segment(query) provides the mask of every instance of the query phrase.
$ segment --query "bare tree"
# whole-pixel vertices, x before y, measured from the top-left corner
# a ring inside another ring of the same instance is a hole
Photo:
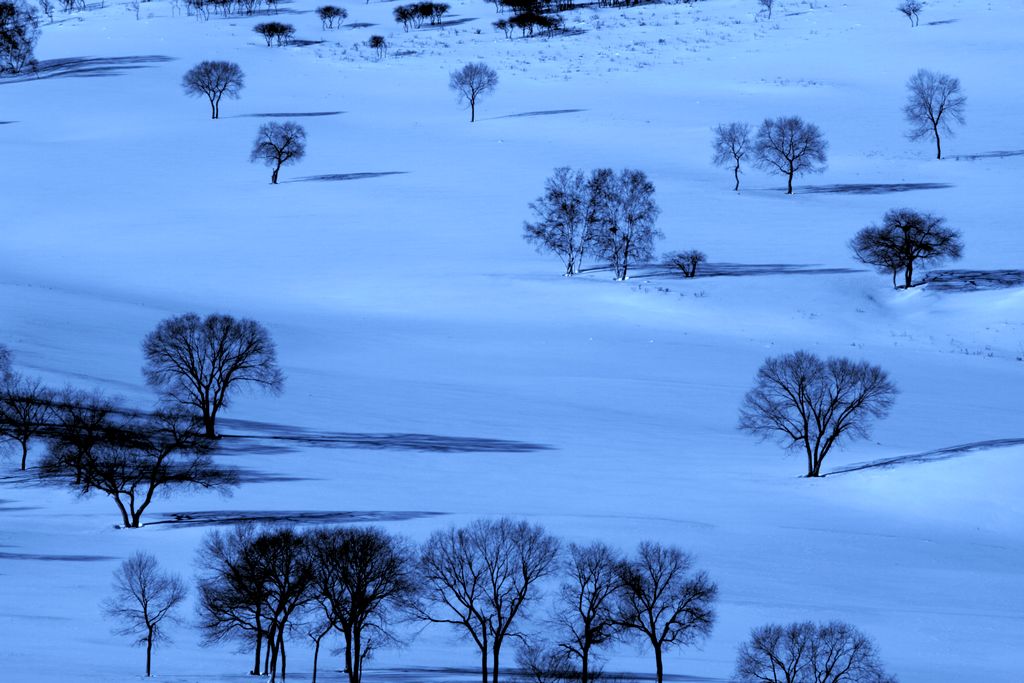
[[[483,62],[468,64],[458,71],[451,72],[450,77],[449,87],[457,93],[460,101],[467,102],[471,110],[471,122],[475,122],[475,109],[478,99],[483,95],[493,92],[498,83],[498,74]]]
[[[51,437],[50,451],[40,465],[40,476],[63,483],[84,496],[97,491],[107,494],[117,504],[124,528],[139,528],[142,516],[159,492],[183,488],[204,488],[226,492],[237,483],[237,473],[215,465],[210,456],[210,442],[201,434],[199,421],[189,416],[162,412],[151,416],[136,415],[123,411],[107,414],[97,433],[91,432],[84,437],[77,427],[66,431],[61,426]]]
[[[51,460],[50,468],[59,465],[60,476],[72,475],[72,483],[77,486],[81,484],[87,464],[95,446],[103,441],[120,409],[115,401],[97,392],[89,392],[67,388],[57,393],[53,407],[53,425],[47,434],[48,446],[47,459]]]
[[[115,632],[119,635],[136,637],[135,645],[146,645],[146,677],[151,676],[152,649],[155,643],[168,640],[163,627],[165,622],[177,621],[175,611],[188,594],[185,585],[179,577],[161,571],[156,558],[146,553],[138,552],[122,563],[114,575],[114,596],[104,602],[104,612],[111,618],[121,622],[121,626]]]
[[[27,66],[34,63],[34,50],[40,34],[38,15],[38,10],[22,0],[0,0],[0,75],[5,72],[18,73]]]
[[[295,29],[293,25],[275,21],[256,24],[252,30],[264,38],[269,48],[276,41],[277,46],[281,46],[290,40],[295,33]]]
[[[920,69],[907,83],[908,99],[903,109],[905,117],[911,127],[907,135],[909,139],[914,140],[933,137],[937,147],[937,159],[942,159],[941,134],[954,135],[950,121],[963,125],[965,120],[966,97],[963,93],[959,79],[945,74]]]
[[[216,418],[237,391],[244,387],[256,387],[272,393],[281,393],[284,377],[277,364],[276,349],[267,329],[251,319],[237,319],[228,315],[214,314],[201,318],[193,312],[163,320],[145,339],[142,345],[145,361],[142,371],[147,383],[156,389],[167,402],[198,411],[202,418],[206,436],[216,439]]]
[[[621,586],[618,596],[617,621],[620,627],[651,645],[655,658],[657,683],[662,683],[664,674],[663,655],[670,648],[693,644],[707,637],[711,632],[715,619],[713,604],[717,597],[718,588],[703,571],[694,571],[692,558],[677,547],[642,541],[638,548],[637,556],[619,564],[619,579]]]
[[[241,69],[236,63],[224,61],[204,61],[191,69],[184,75],[182,84],[186,94],[192,96],[208,96],[211,108],[211,117],[215,119],[219,118],[219,106],[223,95],[237,99],[241,90],[244,86],[244,75]]]
[[[528,683],[565,683],[581,680],[582,673],[570,653],[564,649],[557,647],[553,647],[527,639],[523,639],[516,649],[516,661],[520,674],[516,679]],[[592,670],[590,680],[598,678]]]
[[[342,633],[345,643],[345,669],[350,683],[361,683],[364,663],[376,650],[397,640],[391,626],[392,616],[396,611],[409,604],[416,588],[412,549],[405,540],[373,527],[344,527],[317,531],[310,538],[314,576],[313,596],[324,616],[322,623],[331,625]]]
[[[735,184],[734,191],[739,191],[740,185],[741,161],[749,152],[751,143],[750,134],[750,125],[745,123],[735,122],[728,124],[720,124],[714,130],[715,137],[713,143],[714,154],[713,161],[714,165],[722,166],[729,164],[733,165]]]
[[[754,145],[754,151],[757,165],[763,169],[786,176],[788,181],[787,194],[793,194],[793,179],[795,175],[806,173],[818,173],[824,171],[827,158],[826,154],[828,145],[817,126],[804,122],[800,117],[792,116],[773,119],[765,119],[758,131]]]
[[[269,674],[271,682],[275,681],[279,663],[282,678],[286,678],[287,666],[285,635],[289,628],[292,617],[313,599],[314,570],[307,537],[288,527],[264,530],[257,534],[253,542],[253,551],[263,564],[259,574],[265,578],[265,610],[269,624],[267,635],[269,662],[265,662],[264,675]]]
[[[317,8],[317,14],[321,21],[324,29],[335,27],[335,20],[339,28],[343,25],[344,21],[348,16],[347,10],[333,5],[326,5]]]
[[[869,226],[858,232],[850,244],[856,258],[863,263],[874,266],[881,272],[892,274],[895,289],[898,271],[904,272],[904,288],[912,288],[915,264],[937,263],[950,259],[959,259],[964,251],[960,232],[947,226],[944,218],[903,208],[891,210],[886,213],[880,226]]]
[[[499,683],[500,651],[506,639],[520,635],[512,626],[534,598],[537,591],[535,584],[555,571],[559,543],[539,526],[503,518],[496,520],[478,520],[463,528],[451,528],[433,533],[422,548],[420,562],[425,602],[418,609],[420,618],[433,623],[451,624],[474,643],[481,654],[481,683],[488,683],[489,657],[492,683]]]
[[[602,542],[584,546],[570,544],[564,570],[567,580],[562,583],[556,605],[555,620],[563,637],[558,647],[579,662],[579,683],[590,683],[593,679],[593,650],[607,643],[618,634],[619,628],[616,619],[616,598],[622,588],[619,570],[622,562],[620,555]]]
[[[575,171],[567,167],[555,168],[553,175],[546,181],[544,194],[529,205],[537,221],[524,223],[524,239],[537,244],[537,249],[553,252],[560,257],[565,265],[565,276],[571,276],[579,272],[585,254],[593,239],[593,223],[589,209],[588,184],[582,171]]]
[[[686,278],[692,278],[696,276],[699,265],[706,262],[707,258],[705,254],[698,250],[688,250],[686,251],[670,252],[663,257],[664,263],[681,271]]]
[[[785,625],[769,624],[752,630],[750,640],[740,646],[737,661],[735,679],[738,683],[895,683],[896,679],[885,672],[872,641],[855,627],[842,622],[835,621],[825,624],[806,622]]]
[[[272,168],[272,184],[277,184],[279,172],[283,165],[295,163],[304,157],[305,151],[306,132],[302,126],[292,121],[286,121],[281,123],[273,122],[262,125],[259,130],[250,155],[250,161],[255,163],[261,161],[267,166]]]
[[[367,42],[367,46],[371,49],[375,50],[376,58],[378,61],[384,58],[387,54],[388,44],[384,36],[378,35],[371,35]]]
[[[920,18],[919,14],[923,7],[923,3],[918,0],[902,0],[897,7],[897,10],[906,16],[909,20],[912,26],[918,26]]]
[[[609,169],[599,169],[592,175],[590,185],[594,228],[594,241],[597,252],[611,263],[617,280],[627,280],[630,266],[639,261],[643,261],[653,258],[655,240],[665,237],[655,226],[660,210],[654,199],[655,187],[643,172],[635,169],[624,169],[615,177]]]
[[[758,4],[762,7],[762,9],[766,14],[769,21],[772,17],[772,13],[774,6],[774,0],[758,0]]]
[[[30,442],[47,434],[52,425],[55,407],[55,394],[36,379],[10,373],[5,378],[0,371],[0,439],[8,439],[16,442],[21,448],[20,468],[26,470]]]
[[[765,439],[775,437],[787,448],[804,450],[807,461],[807,477],[819,477],[822,462],[833,447],[846,440],[867,437],[871,420],[886,417],[894,402],[897,390],[885,371],[868,363],[833,357],[825,360],[805,351],[799,351],[767,359],[757,372],[755,387],[746,394],[740,412],[739,429]]]

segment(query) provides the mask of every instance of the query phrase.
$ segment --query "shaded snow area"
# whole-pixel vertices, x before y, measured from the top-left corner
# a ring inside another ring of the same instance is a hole
[[[0,80],[3,222],[0,244],[0,342],[12,349],[16,368],[56,386],[94,387],[143,407],[154,403],[141,375],[141,338],[170,314],[223,312],[262,321],[276,342],[287,385],[281,397],[242,394],[225,415],[220,461],[240,469],[243,484],[230,497],[197,491],[156,500],[139,530],[119,530],[117,510],[103,495],[81,498],[20,472],[14,452],[0,462],[0,677],[12,683],[139,680],[145,657],[129,638],[113,635],[100,607],[119,562],[141,548],[193,584],[195,550],[208,530],[246,519],[316,524],[373,523],[421,542],[434,529],[501,514],[540,523],[566,541],[601,540],[629,552],[644,538],[680,546],[719,584],[718,621],[705,643],[666,655],[666,672],[684,680],[728,681],[750,628],[770,622],[845,620],[872,636],[888,668],[904,683],[1018,683],[1024,654],[1024,197],[1023,6],[1018,2],[931,0],[913,29],[890,0],[778,0],[772,21],[756,16],[756,0],[726,0],[568,11],[566,35],[508,39],[492,28],[495,6],[483,0],[454,0],[447,24],[404,32],[388,2],[351,3],[343,28],[322,30],[313,0],[282,1],[277,19],[295,24],[297,45],[268,48],[251,27],[267,16],[189,17],[183,3],[154,0],[134,9],[109,1],[43,21],[38,74]],[[577,278],[522,240],[522,223],[554,166],[641,168],[656,186],[664,250],[702,249],[710,261],[694,280],[648,264],[623,283],[592,259]],[[820,480],[803,479],[803,457],[736,431],[739,405],[764,358],[799,349],[869,361],[885,368],[900,391],[889,417],[825,461]],[[963,232],[965,256],[906,292],[853,259],[847,243],[856,231],[901,206],[935,213]],[[713,125],[794,114],[818,125],[830,144],[827,172],[797,178],[795,196],[785,196],[785,179],[747,167],[734,194],[731,170],[710,164]],[[477,681],[478,654],[444,626],[414,627],[404,647],[380,651],[367,665],[366,681]],[[943,142],[945,160],[926,142],[908,142],[901,111],[907,79],[922,66],[959,77],[967,95],[967,124]],[[154,659],[160,681],[248,681],[252,656],[229,643],[201,648],[192,595]],[[246,88],[211,121],[206,101],[183,96],[181,75],[203,58],[235,60],[246,71]],[[288,118],[308,130],[307,156],[270,185],[270,170],[247,160],[259,124]],[[481,98],[473,124],[447,87],[450,70],[485,60],[501,78],[494,95]],[[606,671],[654,675],[650,651],[626,643],[604,650]],[[296,634],[288,649],[288,680],[309,680],[313,650]],[[342,681],[338,655],[322,653],[320,681]],[[371,34],[384,35],[391,48],[381,61],[364,45]],[[529,630],[544,633],[546,605],[534,605]]]

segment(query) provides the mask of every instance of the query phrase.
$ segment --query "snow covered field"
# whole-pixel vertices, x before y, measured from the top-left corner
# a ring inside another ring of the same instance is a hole
[[[674,543],[693,553],[720,587],[719,622],[703,647],[671,653],[665,670],[703,680],[728,681],[738,646],[753,627],[771,621],[846,619],[874,637],[888,666],[904,683],[1020,681],[1024,625],[1024,289],[892,291],[889,280],[854,263],[846,244],[857,230],[902,205],[942,215],[965,235],[966,257],[951,269],[1024,268],[1024,130],[1021,126],[1024,6],[1011,2],[932,0],[913,30],[888,0],[783,0],[772,21],[756,20],[754,0],[574,11],[578,35],[510,41],[491,28],[494,6],[481,0],[454,0],[452,25],[406,33],[390,18],[394,3],[348,4],[350,27],[323,31],[311,0],[283,4],[281,14],[310,45],[269,48],[250,29],[263,17],[189,18],[156,0],[142,4],[139,20],[121,3],[65,16],[42,28],[40,77],[0,81],[0,181],[4,206],[0,261],[0,342],[12,348],[18,368],[53,383],[99,388],[145,406],[153,400],[141,377],[141,340],[162,318],[187,311],[228,313],[260,320],[273,334],[288,381],[282,398],[244,397],[227,413],[226,434],[343,433],[342,444],[227,440],[224,458],[253,475],[233,496],[187,495],[157,501],[147,518],[152,524],[187,512],[340,513],[338,519],[371,520],[419,540],[440,526],[506,513],[538,522],[569,541],[601,539],[630,551],[642,538]],[[120,531],[114,506],[104,497],[81,499],[21,476],[13,456],[0,464],[0,670],[9,681],[129,681],[142,671],[142,653],[111,633],[98,608],[118,562],[140,547],[189,578],[195,549],[208,527],[171,523]],[[806,480],[800,459],[736,431],[738,405],[765,356],[802,349],[872,361],[887,369],[900,390],[894,411],[867,439],[829,457],[824,470],[991,440],[1011,442]],[[713,264],[742,264],[741,275],[684,280],[652,268],[616,283],[605,269],[563,279],[559,262],[522,242],[521,225],[552,167],[642,168],[656,185],[665,249],[700,248]],[[831,145],[828,171],[799,179],[795,196],[783,195],[785,180],[748,169],[735,195],[729,170],[710,166],[710,129],[717,123],[798,114],[820,126]],[[935,161],[932,146],[903,138],[905,81],[920,66],[959,76],[968,97],[968,123]],[[198,646],[198,633],[185,623],[156,655],[155,672],[167,681],[244,681],[249,655]],[[399,680],[399,668],[474,668],[474,650],[441,627],[430,627],[403,649],[381,653],[366,680]],[[259,124],[287,118],[308,129],[308,156],[270,186],[268,169],[246,161]],[[205,102],[181,94],[181,74],[201,59],[229,59],[243,66],[248,85],[212,122]],[[479,59],[497,69],[501,82],[471,125],[447,88],[449,70]],[[649,652],[622,645],[608,652],[608,671],[653,672]],[[305,680],[312,659],[296,637],[289,649],[289,680]],[[373,32],[387,36],[391,55],[378,62],[362,44]]]

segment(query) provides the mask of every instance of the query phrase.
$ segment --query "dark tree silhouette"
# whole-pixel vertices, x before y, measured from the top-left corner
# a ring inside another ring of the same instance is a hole
[[[655,240],[665,236],[655,227],[660,210],[654,199],[655,187],[643,172],[635,169],[624,169],[616,177],[610,169],[599,169],[592,174],[589,186],[595,246],[596,251],[610,262],[619,281],[628,279],[630,265],[653,258]]]
[[[918,0],[902,0],[897,7],[897,10],[906,16],[909,20],[912,27],[919,25],[919,14],[923,7],[923,3]]]
[[[0,346],[0,382],[11,376],[13,372],[12,359],[12,355],[9,349],[1,343]]]
[[[895,289],[897,275],[901,270],[904,274],[904,288],[912,288],[915,264],[935,264],[949,259],[956,260],[962,256],[963,245],[959,231],[947,227],[944,218],[908,209],[896,209],[887,212],[883,218],[882,225],[866,227],[857,233],[850,244],[856,258],[863,263],[874,266],[882,273],[892,273],[893,285]]]
[[[203,61],[191,69],[184,75],[182,84],[186,94],[192,96],[206,96],[209,100],[211,108],[211,117],[215,119],[219,118],[219,108],[221,100],[224,95],[235,99],[239,97],[240,90],[244,87],[244,75],[240,67],[235,63],[224,61]]]
[[[275,21],[256,24],[252,29],[264,38],[269,48],[276,41],[277,46],[281,46],[290,40],[295,33],[295,29],[293,25]]]
[[[295,163],[304,157],[305,151],[306,132],[302,126],[292,121],[286,121],[282,123],[272,122],[261,126],[250,155],[250,162],[257,162],[262,161],[267,166],[272,168],[272,184],[277,184],[279,172],[283,165]]]
[[[104,602],[103,609],[107,616],[121,623],[115,634],[137,638],[134,644],[146,646],[146,677],[151,676],[152,651],[155,643],[168,640],[163,627],[165,622],[177,621],[175,610],[185,599],[187,592],[184,582],[178,577],[161,570],[155,557],[144,552],[137,552],[122,563],[114,575],[114,595]]]
[[[202,488],[225,491],[237,484],[237,473],[216,466],[210,456],[210,441],[203,436],[198,420],[189,416],[168,413],[140,416],[122,410],[106,414],[100,425],[73,426],[66,431],[62,423],[50,438],[52,446],[40,466],[40,476],[66,484],[83,496],[97,491],[107,494],[117,505],[124,528],[139,528],[142,516],[159,492],[183,488]]]
[[[37,9],[22,0],[0,0],[0,75],[6,72],[17,73],[34,62],[34,50],[40,33]]]
[[[17,443],[21,449],[20,468],[26,470],[30,442],[47,434],[52,427],[55,410],[55,393],[47,388],[37,379],[29,378],[13,373],[5,376],[0,371],[0,440],[8,439]]]
[[[561,585],[555,611],[555,620],[562,635],[559,647],[579,663],[579,683],[592,683],[593,650],[606,644],[618,634],[619,627],[616,620],[616,598],[622,588],[620,570],[622,559],[618,553],[603,543],[593,543],[586,546],[570,545],[563,573],[567,578]]]
[[[498,84],[498,76],[496,72],[484,63],[469,63],[461,69],[450,73],[449,87],[457,93],[460,102],[465,101],[471,109],[471,122],[475,122],[475,110],[478,99],[483,95],[492,93]]]
[[[47,435],[48,451],[47,459],[56,460],[50,466],[59,465],[62,476],[73,475],[72,483],[77,486],[82,483],[84,472],[94,448],[103,441],[114,420],[119,417],[120,408],[115,401],[97,392],[89,392],[67,388],[59,392],[53,405],[53,424]]]
[[[823,625],[807,622],[784,625],[770,624],[752,629],[750,640],[741,645],[738,652],[735,679],[739,683],[896,683],[896,679],[885,672],[872,641],[856,628],[843,622],[834,621]]]
[[[463,528],[451,528],[433,533],[422,547],[420,561],[424,601],[417,610],[421,619],[434,623],[451,624],[474,643],[481,654],[481,683],[488,683],[488,657],[490,653],[491,683],[499,683],[500,651],[506,639],[520,635],[512,626],[535,597],[538,582],[555,571],[559,543],[539,526],[502,518],[497,520],[478,520]]]
[[[671,252],[662,257],[665,264],[681,271],[686,278],[692,278],[696,276],[699,264],[705,263],[707,259],[705,254],[698,250],[686,250],[688,251]]]
[[[906,119],[911,127],[907,135],[911,141],[931,137],[936,141],[937,159],[942,159],[941,134],[954,135],[950,121],[963,125],[965,120],[966,97],[962,91],[959,79],[948,75],[921,69],[907,82],[908,100],[903,110]]]
[[[553,175],[546,181],[544,194],[529,205],[535,216],[535,222],[524,222],[524,239],[537,245],[537,249],[552,252],[559,256],[565,265],[565,275],[571,276],[579,272],[583,257],[593,241],[593,219],[588,194],[588,184],[583,172],[564,167],[555,168]]]
[[[867,437],[871,420],[885,418],[893,405],[897,390],[885,371],[868,363],[833,357],[824,360],[804,350],[767,359],[757,372],[755,387],[746,394],[740,412],[739,429],[763,438],[775,437],[787,448],[804,450],[807,462],[807,477],[819,477],[822,462],[833,447],[849,439]]]
[[[734,191],[739,191],[740,185],[741,161],[748,154],[751,144],[749,124],[735,122],[728,124],[720,124],[714,130],[715,137],[713,143],[714,154],[713,161],[714,165],[723,166],[728,164],[733,166],[735,182]]]
[[[313,595],[324,617],[322,621],[340,631],[345,641],[345,669],[350,683],[361,683],[364,662],[376,650],[396,640],[391,623],[393,615],[403,607],[409,605],[416,588],[414,551],[405,540],[373,527],[344,527],[315,531],[310,538],[314,576]]]
[[[806,173],[818,173],[824,170],[827,159],[826,153],[828,145],[817,126],[804,122],[800,117],[792,116],[764,120],[758,131],[754,145],[756,163],[761,168],[787,177],[787,194],[793,194],[793,179],[795,175]]]
[[[337,27],[341,27],[348,16],[347,10],[333,5],[327,5],[317,8],[317,14],[321,21],[324,29],[335,27],[335,22],[337,22]]]
[[[201,415],[206,436],[216,438],[216,418],[235,393],[243,387],[255,387],[278,394],[283,388],[284,377],[277,364],[276,349],[268,331],[256,321],[214,313],[202,319],[193,312],[163,320],[143,341],[145,363],[142,370],[147,383],[158,391],[166,402],[197,411]]]
[[[762,7],[767,16],[767,20],[771,20],[774,4],[774,0],[758,0],[758,4]]]
[[[637,556],[619,564],[619,579],[621,587],[618,594],[617,622],[626,632],[651,645],[655,658],[657,683],[663,683],[663,656],[666,650],[699,642],[710,634],[715,620],[713,605],[717,597],[717,587],[703,571],[693,571],[693,559],[679,548],[643,541],[638,547]]]
[[[307,537],[291,528],[284,527],[260,531],[253,541],[253,552],[264,565],[260,573],[265,579],[265,610],[268,620],[267,643],[269,650],[269,664],[265,664],[264,676],[269,673],[271,683],[275,681],[279,663],[282,678],[286,678],[287,666],[285,639],[292,617],[313,599],[314,570]]]
[[[386,39],[380,35],[372,35],[367,42],[367,46],[371,49],[375,50],[376,57],[378,61],[382,59],[386,56],[388,45]]]

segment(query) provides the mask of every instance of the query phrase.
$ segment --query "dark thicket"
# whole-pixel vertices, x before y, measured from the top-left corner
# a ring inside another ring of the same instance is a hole
[[[40,33],[37,9],[22,0],[0,0],[0,73],[17,73],[35,62],[34,51]]]
[[[776,438],[787,448],[805,450],[808,477],[819,477],[822,462],[833,447],[849,439],[868,437],[870,422],[886,417],[894,402],[898,390],[880,367],[843,358],[822,359],[804,350],[767,359],[758,371],[755,386],[745,396],[740,412],[739,429],[765,439]]]
[[[960,259],[964,250],[959,231],[948,227],[944,218],[908,209],[895,209],[886,213],[880,226],[869,226],[858,232],[850,244],[856,258],[863,263],[874,266],[882,273],[892,273],[893,287],[897,288],[896,277],[901,270],[904,275],[904,288],[912,288],[915,264],[936,264],[943,261]]]
[[[696,277],[698,266],[707,260],[706,255],[702,252],[698,250],[688,250],[668,253],[662,258],[665,264],[677,269],[682,272],[684,277],[689,278]]]
[[[253,30],[264,38],[269,47],[276,41],[277,46],[281,46],[290,41],[295,32],[294,26],[284,23],[275,21],[256,24]]]
[[[0,366],[0,441],[8,440],[17,444],[21,451],[20,468],[25,471],[27,464],[27,458],[31,442],[47,435],[52,429],[55,416],[55,408],[56,394],[42,384],[40,380],[11,372],[5,373]]]
[[[339,28],[343,25],[344,21],[348,16],[348,12],[343,8],[331,5],[327,5],[317,8],[317,14],[321,21],[324,29],[331,28],[335,28],[335,22]]]

